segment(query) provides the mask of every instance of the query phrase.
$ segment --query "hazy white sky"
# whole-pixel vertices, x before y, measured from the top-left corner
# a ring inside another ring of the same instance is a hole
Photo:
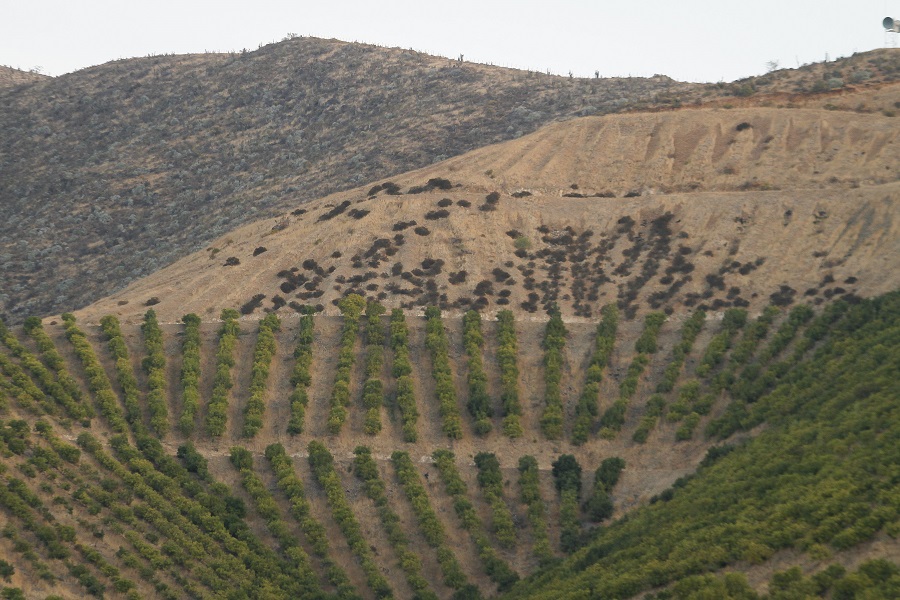
[[[741,3],[725,0],[647,0],[640,2],[597,0],[514,1],[458,0],[451,2],[412,1],[244,0],[131,2],[119,0],[0,0],[0,64],[26,69],[41,67],[46,74],[57,75],[116,59],[153,54],[253,49],[292,33],[416,49],[427,53],[455,57],[463,53],[466,60],[580,76],[608,76],[665,74],[683,81],[728,81],[765,72],[767,61],[778,60],[783,68],[883,47],[890,39],[880,27],[884,16],[900,17],[900,0],[759,0]]]

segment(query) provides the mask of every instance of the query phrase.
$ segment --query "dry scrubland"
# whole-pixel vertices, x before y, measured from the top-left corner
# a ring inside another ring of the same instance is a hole
[[[117,61],[66,75],[0,89],[0,172],[0,198],[8,214],[0,225],[0,313],[17,322],[32,314],[46,314],[82,307],[186,255],[236,227],[281,213],[306,201],[431,164],[489,144],[520,137],[554,121],[626,111],[675,108],[709,102],[721,106],[815,106],[867,114],[893,113],[895,102],[874,93],[900,75],[897,51],[874,51],[833,62],[780,71],[727,84],[685,84],[663,77],[577,79],[454,61],[408,51],[300,37],[248,53],[150,57]],[[873,93],[865,97],[854,96],[862,89]]]

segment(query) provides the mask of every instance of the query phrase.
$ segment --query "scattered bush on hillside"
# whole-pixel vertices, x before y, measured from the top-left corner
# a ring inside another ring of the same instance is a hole
[[[154,310],[150,309],[145,314],[141,328],[144,339],[144,344],[147,356],[142,360],[142,366],[148,377],[148,389],[147,402],[150,415],[150,421],[151,427],[159,437],[163,437],[167,432],[169,427],[166,394],[165,354],[163,344],[163,334]]]
[[[211,437],[219,437],[224,434],[227,423],[227,413],[230,389],[233,385],[231,371],[235,363],[233,355],[240,329],[237,321],[239,314],[232,309],[224,309],[221,314],[222,325],[219,331],[219,342],[216,354],[216,368],[213,383],[213,387],[208,406],[208,410],[205,422],[206,433]]]
[[[545,408],[540,421],[542,432],[547,439],[558,440],[562,438],[563,432],[564,418],[560,387],[563,363],[563,356],[562,351],[566,341],[567,331],[562,319],[560,310],[555,305],[550,312],[550,318],[546,326],[543,340],[545,375]]]
[[[455,386],[453,380],[448,353],[448,343],[439,308],[431,306],[425,309],[426,325],[426,340],[425,344],[430,353],[432,361],[432,372],[435,382],[435,391],[439,404],[439,410],[442,420],[442,431],[451,439],[459,439],[463,436],[462,423],[459,411]]]
[[[280,330],[281,324],[280,319],[272,312],[260,321],[258,333],[251,370],[251,379],[249,389],[250,395],[244,410],[245,421],[242,433],[243,437],[252,438],[262,428],[265,409],[265,397],[271,361],[277,350],[275,333]]]
[[[200,396],[199,388],[200,370],[200,345],[201,341],[199,327],[202,320],[195,314],[191,313],[182,317],[182,321],[185,325],[182,349],[182,364],[181,375],[182,397],[182,411],[179,417],[179,428],[184,435],[190,435],[193,431],[196,414],[199,408]]]

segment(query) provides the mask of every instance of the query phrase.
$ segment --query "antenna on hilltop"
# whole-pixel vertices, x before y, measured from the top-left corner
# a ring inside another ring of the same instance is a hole
[[[882,25],[885,31],[885,46],[888,46],[889,42],[891,47],[897,47],[897,34],[900,34],[900,19],[895,19],[891,17],[885,17],[882,22]]]

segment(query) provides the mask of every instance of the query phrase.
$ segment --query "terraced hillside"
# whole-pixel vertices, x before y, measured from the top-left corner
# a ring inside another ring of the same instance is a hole
[[[349,296],[340,302],[341,317],[314,316],[314,310],[255,321],[226,310],[214,324],[189,315],[179,324],[160,324],[151,308],[140,325],[123,325],[110,316],[99,326],[80,324],[71,314],[47,324],[31,318],[22,330],[2,330],[2,484],[0,494],[5,583],[31,597],[364,597],[441,598],[490,596],[508,591],[523,597],[564,571],[617,560],[608,543],[641,546],[628,536],[639,524],[656,518],[654,535],[666,541],[666,511],[686,509],[681,497],[718,482],[717,494],[754,479],[718,480],[726,465],[758,460],[794,421],[836,418],[850,409],[862,419],[871,410],[886,411],[845,458],[869,457],[871,493],[823,503],[808,535],[798,521],[788,538],[758,525],[759,540],[737,531],[738,550],[687,560],[694,537],[686,533],[669,542],[679,549],[648,572],[612,563],[609,577],[585,570],[581,589],[597,585],[620,598],[681,579],[680,587],[726,585],[715,578],[683,578],[727,565],[763,564],[777,552],[779,568],[798,565],[814,573],[833,563],[879,571],[867,560],[896,554],[897,509],[889,455],[870,456],[895,434],[897,347],[897,294],[875,300],[831,301],[821,306],[769,307],[756,315],[734,307],[722,313],[665,316],[657,311],[632,321],[608,304],[598,322],[565,322],[556,310],[542,320],[515,320],[510,312],[488,320],[473,312],[459,320],[430,307],[423,318]],[[521,585],[515,582],[573,551],[574,558]],[[788,487],[795,477],[777,470],[755,475]],[[844,477],[840,461],[826,471],[804,471],[806,477]],[[599,529],[594,525],[638,508],[637,516]],[[797,446],[798,457],[813,453],[814,446]],[[774,512],[788,498],[761,505]],[[759,588],[765,572],[749,569]],[[819,384],[802,393],[810,376]]]

